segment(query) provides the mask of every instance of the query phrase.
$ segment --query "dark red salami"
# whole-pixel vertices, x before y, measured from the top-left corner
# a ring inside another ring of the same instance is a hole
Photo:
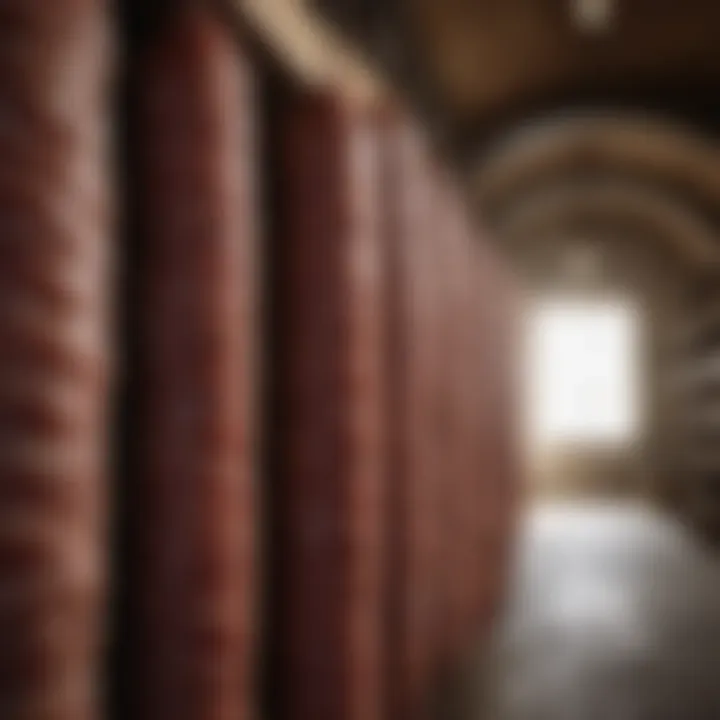
[[[468,405],[472,400],[471,386],[474,381],[469,371],[467,345],[469,272],[470,257],[462,207],[457,188],[446,178],[445,234],[445,251],[447,255],[446,332],[445,346],[446,358],[442,371],[444,375],[448,422],[447,443],[445,450],[448,465],[445,484],[450,494],[448,505],[449,512],[445,519],[445,529],[448,606],[446,610],[445,640],[452,667],[456,664],[461,652],[472,635],[473,628],[468,626],[466,614],[468,580],[473,562],[468,523],[472,523],[472,506],[469,491],[468,463],[469,425]]]
[[[477,565],[481,562],[480,552],[474,537],[477,521],[477,499],[474,492],[474,485],[477,481],[473,452],[477,446],[475,413],[478,401],[475,389],[483,369],[473,363],[472,344],[472,335],[475,331],[472,318],[473,291],[476,278],[473,272],[475,248],[465,208],[459,198],[457,209],[457,286],[456,290],[457,340],[456,400],[458,417],[458,514],[457,522],[458,542],[456,570],[458,634],[456,648],[459,658],[473,647],[468,640],[477,637],[477,630],[473,621],[473,580]]]
[[[388,262],[388,332],[389,342],[387,387],[389,463],[388,473],[387,638],[388,718],[420,718],[432,694],[437,656],[438,612],[443,589],[438,581],[439,523],[442,500],[438,483],[445,466],[438,443],[438,322],[445,320],[437,315],[439,290],[433,243],[438,242],[431,163],[420,134],[404,119],[389,121],[386,136],[385,196],[387,205],[386,242]]]
[[[474,474],[473,487],[475,510],[474,542],[476,550],[475,564],[471,571],[473,586],[473,620],[479,631],[485,630],[488,599],[488,584],[492,575],[492,526],[497,525],[498,503],[496,473],[492,464],[493,447],[492,428],[496,420],[489,404],[494,380],[488,366],[488,361],[494,340],[489,318],[494,300],[489,282],[490,270],[482,260],[482,253],[476,252],[473,272],[475,280],[473,297],[474,301],[474,328],[473,361],[477,371],[473,392],[475,405],[472,462]],[[482,240],[477,238],[478,247]]]
[[[102,611],[106,559],[105,482],[104,478],[109,352],[110,235],[107,90],[112,55],[103,3],[92,0],[9,0],[0,7],[0,294],[0,487],[0,715],[3,719],[90,720],[99,717],[98,699]]]
[[[484,241],[477,246],[482,251],[479,256],[482,343],[481,354],[483,381],[480,390],[479,410],[481,414],[478,464],[482,477],[481,519],[478,524],[479,542],[483,557],[482,572],[478,579],[477,611],[480,623],[487,626],[498,611],[505,587],[518,500],[521,487],[518,399],[519,377],[516,359],[521,349],[518,342],[519,302],[517,289],[502,261]]]
[[[295,96],[284,112],[280,184],[279,279],[282,298],[278,310],[285,335],[285,351],[280,363],[281,404],[284,410],[283,465],[279,482],[279,549],[283,562],[278,601],[282,629],[277,693],[283,693],[281,716],[298,720],[375,720],[381,713],[381,620],[383,489],[383,287],[379,229],[378,150],[374,113],[328,94]]]
[[[253,64],[239,52],[232,33],[207,10],[187,8],[169,20],[140,64],[133,99],[133,134],[138,160],[132,180],[138,192],[138,317],[137,406],[133,436],[138,457],[132,508],[135,523],[131,593],[135,609],[133,624],[133,719],[239,720],[250,716],[254,513],[252,490],[253,285],[254,209]]]

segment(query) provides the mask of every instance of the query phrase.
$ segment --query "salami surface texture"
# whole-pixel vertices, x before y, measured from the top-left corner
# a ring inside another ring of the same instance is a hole
[[[9,0],[0,6],[0,331],[0,716],[5,720],[87,720],[97,718],[106,556],[105,463],[109,361],[110,232],[107,87],[113,58],[103,3],[92,0]]]
[[[209,10],[188,6],[169,19],[141,63],[133,99],[134,135],[137,147],[138,229],[142,246],[138,255],[139,331],[136,444],[138,457],[132,513],[136,514],[135,565],[130,593],[134,596],[133,717],[139,720],[241,720],[248,717],[252,694],[251,651],[253,636],[253,493],[252,489],[253,283],[253,67],[237,46],[233,34]]]
[[[284,693],[283,716],[295,720],[375,720],[381,711],[381,615],[383,488],[382,259],[378,226],[377,139],[373,112],[329,94],[320,93],[296,97],[286,111],[282,144],[282,236],[279,250],[284,301],[280,310],[287,335],[281,380],[286,420],[281,495],[281,547],[284,563],[282,586],[283,667],[280,679]]]

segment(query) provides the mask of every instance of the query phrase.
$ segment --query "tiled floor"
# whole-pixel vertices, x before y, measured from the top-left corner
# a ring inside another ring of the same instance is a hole
[[[680,526],[648,509],[634,506],[593,505],[561,505],[539,508],[528,518],[520,547],[511,605],[501,631],[494,666],[491,720],[720,720],[720,562],[696,545]]]

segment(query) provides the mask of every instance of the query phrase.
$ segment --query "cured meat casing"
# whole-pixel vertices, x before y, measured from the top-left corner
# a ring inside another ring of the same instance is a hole
[[[381,714],[382,561],[383,487],[383,273],[377,188],[378,146],[374,112],[362,104],[320,93],[292,100],[284,117],[282,148],[283,221],[280,258],[284,302],[280,308],[290,347],[280,372],[286,422],[284,469],[282,475],[281,548],[285,558],[281,620],[284,628],[282,674],[285,712],[281,716],[298,720],[375,719]]]
[[[439,549],[438,496],[437,476],[439,455],[437,409],[437,355],[433,341],[437,334],[439,288],[433,266],[436,222],[430,157],[419,131],[404,117],[393,116],[386,121],[384,138],[386,217],[384,230],[387,270],[387,366],[388,448],[386,536],[388,555],[386,561],[386,627],[387,717],[400,718],[418,717],[432,692],[432,675],[437,662],[436,629],[439,599],[436,569]]]
[[[107,89],[112,57],[104,3],[93,0],[7,0],[0,9],[0,249],[0,639],[0,718],[44,720],[87,720],[97,718],[105,553],[105,493],[104,468],[109,356],[110,227],[107,138],[108,116]]]
[[[140,720],[167,716],[176,720],[238,720],[248,716],[250,677],[253,506],[251,490],[252,254],[252,66],[237,47],[231,32],[207,9],[189,8],[176,15],[154,42],[142,65],[137,87],[134,135],[140,151],[136,180],[140,194],[138,217],[142,245],[138,310],[140,331],[138,443],[136,573],[131,592],[136,594],[134,716]]]

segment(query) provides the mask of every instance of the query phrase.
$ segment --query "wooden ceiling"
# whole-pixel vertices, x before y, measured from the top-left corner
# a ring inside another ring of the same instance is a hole
[[[236,5],[257,25],[283,55],[312,76],[330,76],[352,85],[379,86],[387,76],[437,125],[459,138],[502,125],[535,109],[561,105],[583,96],[587,102],[613,97],[653,98],[691,92],[708,111],[720,111],[720,103],[712,91],[720,80],[720,3],[715,0],[235,0]],[[607,26],[590,31],[577,20],[576,5],[585,2],[606,2],[615,9]]]
[[[720,47],[716,39],[720,24],[720,4],[714,0],[606,0],[617,7],[608,25],[591,32],[579,22],[575,2],[566,0],[414,0],[412,4],[416,37],[429,61],[434,85],[442,102],[456,118],[466,120],[479,120],[487,116],[500,116],[524,104],[583,90],[634,89],[716,79],[720,76]]]
[[[720,107],[717,99],[708,92],[720,81],[720,3],[715,0],[606,0],[614,10],[608,24],[593,31],[579,22],[576,6],[584,0],[306,0],[307,6],[334,20],[339,28],[406,88],[418,108],[431,115],[434,124],[453,139],[462,151],[476,143],[483,134],[502,127],[530,112],[574,102],[626,98],[656,104],[671,95],[692,94],[697,102],[715,111]]]

